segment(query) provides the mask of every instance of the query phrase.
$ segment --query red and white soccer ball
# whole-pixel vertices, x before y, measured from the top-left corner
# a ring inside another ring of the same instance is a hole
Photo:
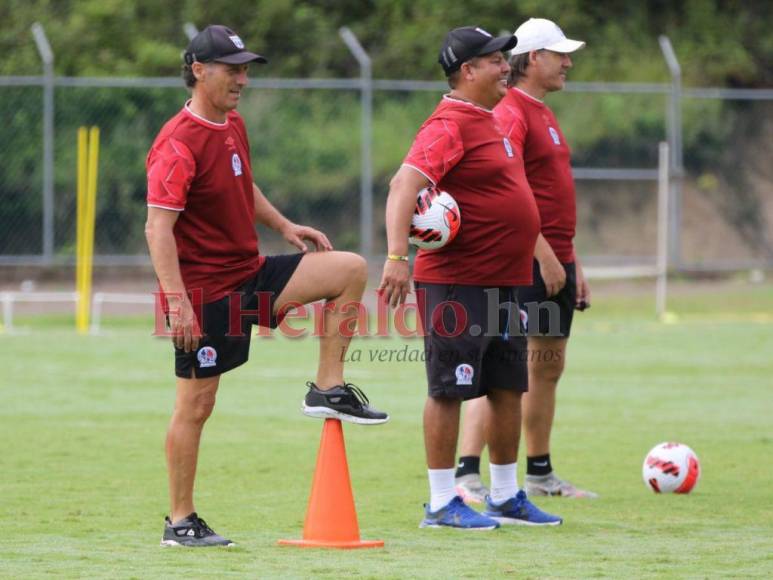
[[[441,248],[451,242],[457,234],[461,225],[460,211],[456,202],[450,194],[432,187],[428,187],[419,191],[409,234],[409,242],[421,249],[430,250]]]
[[[688,445],[672,442],[666,442],[655,446],[647,455],[643,463],[642,472],[644,483],[652,490],[657,493],[675,493],[686,494],[692,492],[701,475],[700,464],[697,456]]]

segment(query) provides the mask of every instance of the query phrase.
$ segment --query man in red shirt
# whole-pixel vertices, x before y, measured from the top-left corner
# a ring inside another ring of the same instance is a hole
[[[542,227],[534,251],[533,284],[519,290],[524,319],[528,321],[529,393],[523,397],[523,421],[527,450],[526,492],[530,495],[558,495],[568,497],[598,497],[592,492],[581,490],[556,475],[552,470],[549,443],[555,408],[556,388],[564,367],[566,348],[575,309],[582,310],[590,306],[590,291],[573,246],[576,221],[575,189],[570,162],[570,150],[553,113],[543,101],[545,94],[563,89],[567,71],[572,65],[569,54],[585,46],[584,42],[567,39],[556,23],[543,19],[530,19],[515,31],[519,43],[511,54],[510,88],[495,109],[495,115],[519,156],[524,160],[526,175],[539,209]],[[468,404],[465,413],[465,429],[462,437],[460,462],[457,472],[457,486],[473,501],[487,490],[481,485],[477,466],[482,449],[481,404]]]
[[[394,306],[402,304],[410,290],[408,235],[418,192],[431,185],[450,193],[460,206],[461,229],[452,243],[436,251],[419,251],[414,268],[418,306],[424,332],[429,396],[424,408],[424,430],[431,498],[420,527],[453,527],[465,529],[493,529],[501,523],[560,525],[561,518],[539,511],[518,488],[516,474],[521,394],[527,389],[526,342],[519,325],[516,286],[531,284],[531,261],[540,223],[537,208],[524,174],[523,163],[495,121],[492,109],[505,94],[509,68],[503,52],[515,46],[515,36],[494,37],[479,27],[463,27],[448,33],[438,58],[452,88],[421,127],[401,168],[391,180],[386,212],[388,252],[380,288],[384,299]],[[470,509],[454,490],[454,461],[462,400],[483,397],[489,421],[487,435],[491,459],[492,489],[485,515]]]
[[[176,402],[166,441],[171,506],[161,545],[209,546],[233,544],[215,532],[195,513],[193,491],[201,431],[212,411],[221,374],[245,363],[248,357],[252,325],[275,327],[289,308],[322,299],[326,300],[316,383],[309,382],[303,413],[313,417],[331,417],[362,424],[376,424],[388,421],[388,415],[371,408],[361,390],[343,380],[343,359],[350,339],[337,331],[349,320],[338,307],[360,301],[367,279],[366,262],[355,254],[333,251],[326,235],[312,228],[292,223],[273,207],[253,181],[248,140],[243,120],[236,110],[245,85],[249,62],[267,63],[266,58],[246,50],[238,34],[223,26],[213,25],[200,32],[190,43],[184,55],[184,78],[193,95],[180,112],[165,124],[153,144],[146,161],[148,181],[146,236],[175,350]],[[255,222],[279,231],[301,253],[265,257],[259,253]],[[318,252],[307,253],[307,241],[315,245]]]

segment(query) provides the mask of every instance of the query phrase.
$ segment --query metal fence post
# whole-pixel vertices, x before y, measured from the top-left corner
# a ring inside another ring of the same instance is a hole
[[[42,25],[37,21],[30,27],[43,65],[44,80],[43,113],[43,196],[42,252],[44,264],[50,265],[53,261],[54,249],[54,110],[54,70],[53,66],[54,56]]]
[[[371,259],[373,248],[373,229],[372,225],[373,203],[372,162],[371,157],[373,86],[371,60],[354,34],[348,27],[340,27],[339,32],[340,36],[360,65],[361,91],[361,180],[360,235],[360,252],[367,261]]]
[[[667,308],[668,255],[668,242],[669,232],[668,215],[670,180],[670,155],[668,142],[660,142],[658,152],[658,191],[657,214],[658,218],[657,231],[657,249],[656,268],[657,272],[656,293],[656,315],[662,321]]]
[[[671,86],[667,120],[668,118],[667,134],[670,152],[670,174],[671,182],[669,234],[669,246],[670,262],[675,269],[680,269],[682,264],[681,247],[682,201],[681,187],[684,174],[683,162],[681,101],[682,93],[681,68],[669,38],[664,35],[660,35],[658,41],[671,76]]]

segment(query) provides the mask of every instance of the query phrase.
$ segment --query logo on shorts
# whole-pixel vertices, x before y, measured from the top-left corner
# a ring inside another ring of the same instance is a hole
[[[234,153],[231,160],[232,164],[232,168],[235,176],[239,176],[242,175],[242,164],[240,159],[237,153]]]
[[[508,138],[506,136],[503,140],[504,145],[508,159],[513,157],[513,150]]]
[[[210,346],[205,346],[198,350],[197,357],[199,364],[200,368],[204,368],[216,366],[217,354],[216,350]]]
[[[549,132],[552,139],[555,145],[561,145],[560,140],[558,132],[552,127],[548,127]]]
[[[457,380],[456,385],[472,385],[474,370],[472,366],[468,364],[461,364],[456,367],[455,373]]]
[[[237,48],[243,50],[245,46],[243,42],[239,36],[237,35],[230,35],[229,38]]]
[[[527,311],[523,309],[519,309],[521,325],[523,330],[526,331],[528,330],[528,315]]]

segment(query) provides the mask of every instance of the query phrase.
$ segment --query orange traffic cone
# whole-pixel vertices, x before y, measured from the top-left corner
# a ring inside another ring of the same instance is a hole
[[[384,540],[364,541],[360,539],[359,530],[348,468],[343,432],[341,422],[335,419],[325,419],[308,508],[305,521],[303,539],[299,540],[278,540],[279,545],[303,547],[325,547],[345,549],[383,547]]]

